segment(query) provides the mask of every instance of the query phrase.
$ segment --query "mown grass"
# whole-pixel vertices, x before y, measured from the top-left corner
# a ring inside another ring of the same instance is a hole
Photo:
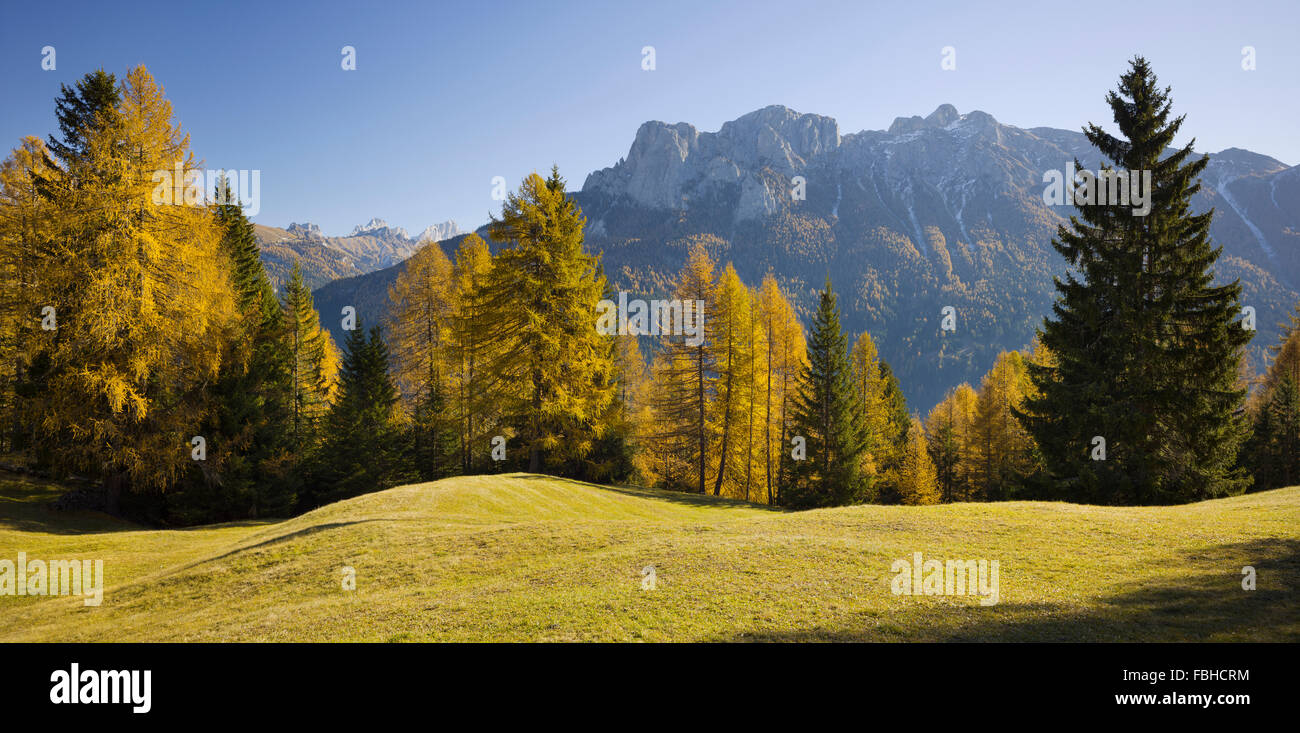
[[[0,641],[508,641],[951,640],[1204,641],[1300,639],[1300,487],[1178,507],[1117,508],[1034,502],[907,507],[864,506],[794,513],[730,501],[650,490],[614,488],[524,474],[466,477],[388,490],[331,505],[288,521],[235,523],[184,530],[147,530],[94,513],[63,514],[44,507],[59,489],[39,482],[0,473],[0,558],[103,558],[106,577],[103,605],[86,608],[79,597],[0,597]],[[890,593],[891,563],[919,551],[928,559],[982,559],[1000,561],[1000,604],[982,607],[975,596],[901,596]],[[640,569],[655,566],[657,589],[642,591]],[[1256,567],[1258,589],[1243,591],[1241,570]],[[356,591],[342,590],[342,567],[356,570]]]

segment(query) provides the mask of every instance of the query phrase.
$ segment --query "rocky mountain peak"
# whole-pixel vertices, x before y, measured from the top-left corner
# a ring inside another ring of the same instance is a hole
[[[432,241],[437,242],[457,236],[466,232],[460,228],[454,220],[448,220],[435,224],[431,225],[424,230],[415,238],[417,242]]]
[[[307,222],[301,223],[290,223],[286,229],[290,234],[300,238],[306,239],[323,238],[323,234],[319,225]]]
[[[724,123],[718,132],[700,132],[690,124],[653,121],[640,125],[627,157],[613,167],[591,173],[584,184],[583,192],[596,192],[615,198],[625,196],[638,205],[654,209],[684,208],[693,192],[737,184],[742,185],[745,205],[739,215],[744,217],[770,209],[771,194],[755,176],[756,171],[767,169],[790,176],[805,168],[811,160],[838,149],[841,141],[837,121],[821,115],[802,114],[780,105],[771,105]]]
[[[405,239],[410,239],[406,230],[400,227],[390,227],[385,220],[377,218],[372,218],[367,224],[355,226],[349,236],[360,236],[364,235],[398,237]]]
[[[955,122],[959,121],[962,117],[953,105],[945,103],[936,108],[932,113],[924,118],[917,115],[909,117],[896,117],[886,132],[892,134],[902,134],[928,128],[943,128]],[[971,113],[976,114],[988,117],[985,113]]]

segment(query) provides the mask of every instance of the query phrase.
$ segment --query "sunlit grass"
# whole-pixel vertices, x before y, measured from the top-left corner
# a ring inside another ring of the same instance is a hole
[[[62,514],[44,508],[58,488],[0,474],[0,558],[103,558],[107,582],[101,607],[84,607],[80,598],[0,598],[0,641],[672,640],[1300,640],[1300,487],[1180,507],[1115,508],[1032,502],[911,507],[864,506],[797,513],[656,490],[614,488],[523,474],[458,478],[370,494],[284,521],[239,523],[175,531],[150,531],[94,513]],[[984,559],[1000,561],[1000,603],[986,608],[969,596],[898,596],[890,593],[891,563],[915,552],[934,559]],[[655,566],[658,588],[642,592],[640,569]],[[1256,567],[1258,590],[1243,591],[1241,569]],[[342,567],[355,567],[357,590],[342,590]]]

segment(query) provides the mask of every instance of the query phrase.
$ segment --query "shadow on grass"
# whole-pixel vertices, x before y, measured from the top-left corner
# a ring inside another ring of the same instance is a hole
[[[56,511],[49,504],[62,494],[66,488],[12,474],[6,475],[0,474],[0,530],[8,530],[56,535],[72,535],[141,530],[145,528],[127,520],[116,518],[102,512],[90,510]]]
[[[869,625],[832,627],[797,630],[760,630],[727,638],[731,641],[799,642],[803,641],[1052,642],[1156,642],[1205,641],[1225,634],[1251,641],[1300,641],[1300,539],[1271,539],[1211,547],[1188,555],[1183,559],[1189,566],[1222,568],[1213,572],[1198,571],[1177,582],[1145,586],[1097,599],[1098,607],[1084,608],[1059,604],[999,604],[993,607],[967,606],[934,606],[909,611],[922,616],[922,624],[893,623],[888,631],[881,631],[874,617]],[[1257,590],[1242,589],[1242,567],[1249,565],[1257,570]]]
[[[502,474],[514,479],[534,481],[567,481],[598,489],[646,499],[665,501],[690,506],[723,509],[731,508],[764,510],[776,513],[787,513],[785,509],[768,505],[747,502],[743,500],[702,494],[631,486],[620,486],[600,484],[560,477],[526,473],[524,474]]]
[[[359,520],[335,522],[315,525],[274,537],[249,545],[239,547],[218,555],[204,558],[186,567],[219,560],[246,552],[255,550],[306,537],[320,532],[374,522],[387,522],[408,521],[412,520],[380,518],[369,518]]]
[[[49,505],[65,491],[65,487],[14,477],[0,479],[0,530],[6,530],[62,536],[138,531],[196,532],[214,529],[265,526],[281,522],[284,518],[238,520],[229,522],[179,527],[156,527],[143,525],[96,510],[56,510]]]

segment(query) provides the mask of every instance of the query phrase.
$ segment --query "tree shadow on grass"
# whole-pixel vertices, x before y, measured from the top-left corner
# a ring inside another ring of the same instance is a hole
[[[1300,539],[1269,539],[1210,547],[1184,556],[1190,573],[1178,581],[1165,580],[1097,599],[1094,608],[1042,603],[1019,604],[932,606],[923,610],[925,622],[918,628],[908,628],[902,619],[882,632],[875,617],[855,629],[851,622],[840,627],[755,631],[734,636],[727,640],[791,642],[814,641],[1033,642],[1176,642],[1216,640],[1226,636],[1247,641],[1300,641]],[[1256,568],[1257,590],[1243,590],[1242,568],[1248,565]],[[1006,592],[1006,575],[1001,583]]]
[[[579,484],[593,488],[651,500],[666,501],[683,505],[721,509],[754,509],[768,511],[775,513],[787,513],[788,510],[773,506],[747,502],[743,500],[702,494],[631,486],[622,486],[599,484],[573,479],[536,474],[516,474],[509,477],[514,479],[534,481],[564,481]]]
[[[370,518],[350,521],[342,521],[309,526],[304,528],[248,545],[238,547],[221,554],[204,558],[181,569],[185,569],[204,563],[221,560],[235,555],[268,547],[286,542],[310,536],[317,533],[357,525],[375,522],[388,522],[415,521],[408,519]]]
[[[30,479],[21,476],[0,474],[0,530],[63,535],[97,534],[110,532],[137,531],[145,528],[128,520],[117,518],[99,511],[88,510],[56,511],[50,505],[66,488]]]

